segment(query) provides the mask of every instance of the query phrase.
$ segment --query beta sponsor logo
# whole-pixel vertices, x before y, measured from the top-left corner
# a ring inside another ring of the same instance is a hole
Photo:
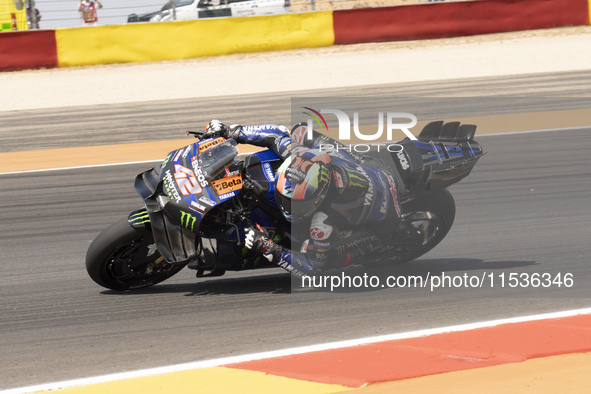
[[[275,176],[274,174],[270,163],[265,162],[264,164],[263,162],[263,169],[265,176],[269,182],[274,182],[275,180]]]
[[[181,199],[180,195],[175,186],[174,187],[174,182],[172,174],[170,170],[167,170],[165,174],[164,185],[165,190],[167,194],[169,197],[174,199],[176,203],[179,203]]]
[[[240,175],[222,179],[212,182],[212,183],[218,195],[223,194],[237,190],[242,188],[242,179]]]

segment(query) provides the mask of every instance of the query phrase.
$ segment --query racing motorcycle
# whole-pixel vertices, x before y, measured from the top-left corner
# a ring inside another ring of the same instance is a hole
[[[244,246],[245,229],[256,224],[264,227],[275,242],[291,249],[299,249],[307,241],[292,231],[291,223],[286,220],[277,205],[274,192],[276,172],[282,161],[270,149],[248,154],[239,154],[235,140],[218,137],[204,139],[201,132],[186,132],[194,134],[198,141],[168,154],[162,164],[136,176],[134,188],[144,200],[144,207],[134,211],[99,234],[89,247],[86,257],[87,272],[96,283],[109,289],[121,291],[142,288],[162,282],[186,267],[196,270],[196,277],[220,276],[229,271],[277,267],[259,255]],[[400,207],[403,215],[389,239],[391,254],[371,263],[387,264],[408,262],[430,251],[444,238],[452,226],[455,215],[455,202],[447,187],[468,176],[483,153],[481,145],[473,139],[477,126],[455,122],[434,121],[425,126],[416,140],[406,139],[397,143],[398,149],[385,149],[383,144],[370,144],[371,149],[363,153],[390,166],[396,179]],[[292,134],[304,127],[301,123],[292,129]]]

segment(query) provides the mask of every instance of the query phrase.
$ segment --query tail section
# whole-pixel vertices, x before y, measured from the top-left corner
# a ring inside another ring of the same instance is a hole
[[[478,160],[484,153],[480,144],[474,140],[476,125],[453,122],[435,121],[426,125],[419,135],[417,141],[405,140],[400,143],[404,148],[405,158],[411,163],[410,168],[404,167],[396,163],[401,174],[409,196],[415,196],[445,188],[468,176]],[[413,164],[421,162],[421,165]]]
[[[459,122],[450,122],[444,123],[444,121],[434,121],[425,126],[418,137],[420,141],[440,140],[445,141],[473,141],[477,126],[470,124],[462,124]]]

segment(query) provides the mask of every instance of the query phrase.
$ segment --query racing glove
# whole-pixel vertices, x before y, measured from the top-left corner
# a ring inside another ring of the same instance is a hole
[[[239,124],[234,124],[228,127],[219,120],[213,119],[206,125],[206,132],[203,136],[203,139],[211,138],[220,136],[226,138],[237,138],[242,128]]]
[[[245,229],[246,234],[245,239],[245,243],[247,248],[257,252],[260,252],[269,262],[278,263],[281,258],[281,255],[283,248],[271,240],[266,230],[262,228],[257,224],[256,227],[250,227]]]

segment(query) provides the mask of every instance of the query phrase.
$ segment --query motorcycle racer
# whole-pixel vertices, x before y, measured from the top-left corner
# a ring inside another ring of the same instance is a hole
[[[232,125],[228,127],[215,118],[208,123],[204,137],[221,136],[234,139],[238,142],[268,148],[280,157],[283,161],[276,174],[275,196],[280,209],[293,226],[305,226],[309,236],[300,250],[290,250],[277,244],[270,239],[265,229],[259,226],[246,229],[246,247],[261,253],[264,257],[295,275],[314,275],[329,269],[341,269],[354,266],[366,261],[371,257],[387,252],[388,244],[381,242],[380,234],[371,228],[371,224],[386,223],[388,228],[396,228],[402,214],[398,202],[397,186],[392,170],[380,160],[335,147],[344,147],[341,143],[314,130],[311,139],[305,140],[305,126],[295,127],[291,136],[285,126],[267,124],[252,126]],[[386,232],[385,225],[379,231]]]

